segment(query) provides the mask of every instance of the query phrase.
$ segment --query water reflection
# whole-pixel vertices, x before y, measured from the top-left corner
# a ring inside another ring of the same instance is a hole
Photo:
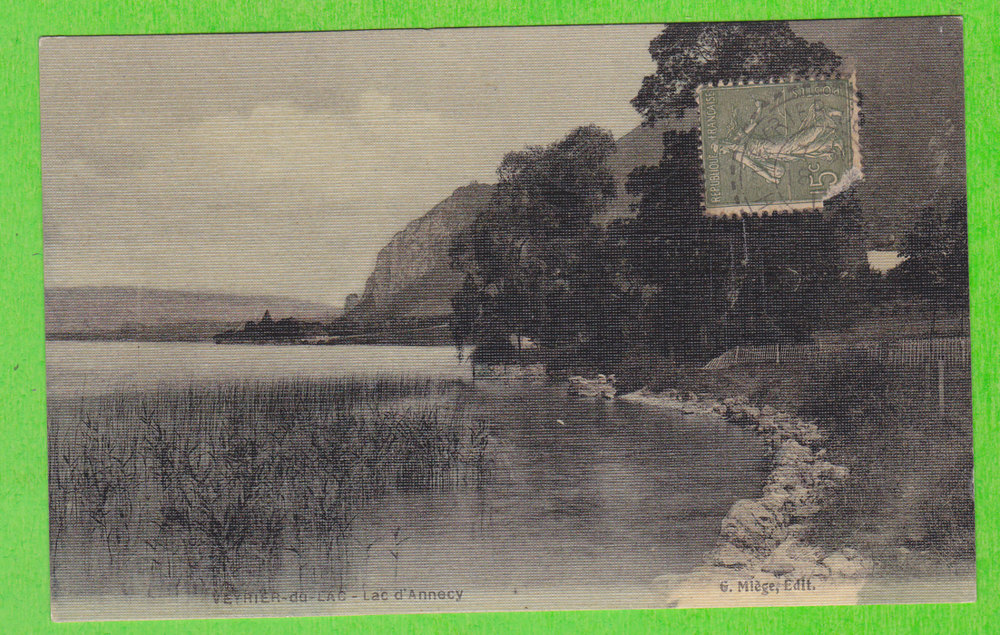
[[[432,412],[433,434],[411,437],[416,445],[458,429],[463,438],[456,456],[470,457],[477,437],[489,447],[482,466],[466,465],[463,472],[436,466],[425,480],[387,478],[383,487],[332,520],[324,530],[289,512],[277,527],[272,561],[231,564],[241,575],[205,577],[203,565],[181,557],[184,548],[172,543],[171,573],[139,557],[107,574],[107,537],[99,531],[78,535],[54,558],[56,589],[68,593],[209,593],[220,584],[289,589],[305,586],[336,590],[383,587],[460,587],[488,592],[535,586],[586,588],[627,585],[642,587],[659,574],[689,570],[716,543],[720,521],[734,499],[757,495],[763,476],[763,448],[755,436],[708,417],[656,411],[640,405],[568,397],[563,386],[536,382],[472,381],[450,349],[359,347],[250,347],[158,344],[129,356],[131,345],[58,343],[48,349],[51,439],[72,448],[82,437],[70,435],[61,423],[79,415],[79,399],[95,399],[126,386],[132,391],[121,407],[129,409],[137,394],[151,394],[155,387],[241,380],[324,381],[316,378],[371,378],[389,368],[414,376],[463,379],[443,390],[381,395],[378,413]],[[317,495],[318,481],[295,483],[280,495],[282,510],[295,510],[304,497]],[[324,421],[329,395],[318,394],[297,401],[312,403],[302,422]],[[372,474],[406,473],[407,455],[400,454],[391,465],[375,462]],[[289,446],[306,458],[319,442],[311,432]],[[376,453],[369,444],[350,461],[370,461]],[[184,585],[176,581],[182,567],[195,572]],[[370,419],[382,431],[391,419]],[[53,494],[70,486],[53,482]],[[444,449],[440,466],[450,465]],[[232,403],[221,409],[241,410]]]

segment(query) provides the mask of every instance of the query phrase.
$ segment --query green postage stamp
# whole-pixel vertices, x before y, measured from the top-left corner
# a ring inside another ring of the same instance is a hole
[[[858,138],[858,109],[852,77],[759,84],[747,84],[700,87],[698,91],[704,176],[705,211],[709,215],[723,216],[820,209],[824,200],[844,190],[862,177]]]

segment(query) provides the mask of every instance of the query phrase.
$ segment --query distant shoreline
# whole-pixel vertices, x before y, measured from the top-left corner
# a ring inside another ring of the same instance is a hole
[[[389,346],[453,346],[452,340],[436,342],[393,340],[381,340],[377,339],[360,341],[357,337],[349,340],[322,341],[228,341],[216,343],[211,337],[178,339],[174,338],[120,338],[70,334],[46,334],[45,342],[95,342],[118,343],[193,343],[216,344],[220,346],[242,345],[259,346],[331,346],[354,345]]]

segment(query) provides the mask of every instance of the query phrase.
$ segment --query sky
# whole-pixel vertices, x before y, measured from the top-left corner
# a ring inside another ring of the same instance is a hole
[[[371,31],[327,33],[44,38],[40,44],[45,286],[120,285],[291,296],[341,306],[347,293],[360,292],[380,250],[398,230],[469,181],[495,182],[495,169],[506,152],[557,140],[577,126],[594,123],[622,136],[641,122],[629,102],[654,66],[646,49],[663,25]],[[858,83],[865,96],[866,123],[862,139],[866,175],[897,190],[875,201],[926,197],[927,165],[938,173],[964,172],[961,92],[954,85],[961,72],[960,42],[952,25],[911,20],[890,22],[873,31],[871,22],[792,23],[801,36],[824,41],[858,67]],[[958,41],[957,51],[942,47],[936,37]]]
[[[46,287],[131,284],[166,288],[289,295],[340,306],[347,293],[361,291],[378,252],[398,230],[470,181],[495,182],[495,169],[506,152],[557,140],[579,125],[595,123],[621,136],[641,122],[629,101],[653,66],[646,47],[661,25],[621,27],[477,29],[206,36],[156,36],[44,39],[40,46],[45,270]]]

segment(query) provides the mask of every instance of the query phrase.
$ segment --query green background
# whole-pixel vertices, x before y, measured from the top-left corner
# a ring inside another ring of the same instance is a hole
[[[152,4],[136,0],[7,0],[0,12],[0,157],[0,298],[0,480],[0,630],[6,633],[315,632],[559,631],[564,632],[648,631],[715,632],[985,632],[998,614],[998,522],[997,377],[1000,354],[997,300],[1000,234],[992,222],[998,210],[996,139],[998,133],[998,62],[1000,21],[995,0],[940,2],[917,0],[828,1],[823,3],[727,0],[714,2],[598,0],[550,2],[387,0],[292,0],[274,4],[248,0],[174,0]],[[274,31],[715,20],[873,17],[964,14],[974,401],[976,506],[979,600],[976,604],[752,609],[450,614],[445,615],[60,624],[49,621],[45,438],[42,222],[39,137],[37,39],[44,35],[70,35]]]

